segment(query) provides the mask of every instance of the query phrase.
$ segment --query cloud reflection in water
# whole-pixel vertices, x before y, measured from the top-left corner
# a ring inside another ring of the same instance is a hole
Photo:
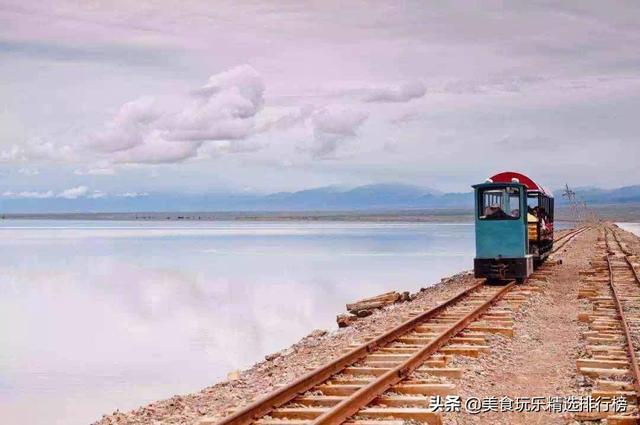
[[[156,223],[7,222],[0,229],[2,247],[0,297],[0,419],[10,423],[84,424],[116,408],[123,410],[178,393],[196,391],[224,377],[231,370],[249,366],[268,353],[277,351],[318,327],[335,329],[335,314],[342,312],[347,301],[393,289],[413,290],[459,270],[470,268],[473,251],[472,227],[467,225],[322,223],[183,223],[166,227]]]

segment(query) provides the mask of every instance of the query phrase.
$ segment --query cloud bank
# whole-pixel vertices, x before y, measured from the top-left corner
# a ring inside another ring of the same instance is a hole
[[[72,162],[78,159],[78,154],[76,150],[73,146],[64,144],[58,144],[39,138],[31,138],[20,144],[13,144],[10,147],[0,151],[0,163],[15,163],[50,162]],[[25,171],[23,174],[29,175]],[[27,170],[26,167],[21,170]]]
[[[178,162],[197,156],[198,150],[205,142],[236,140],[241,140],[250,136],[254,128],[254,118],[263,106],[264,82],[256,70],[249,66],[243,65],[212,76],[204,86],[196,90],[177,108],[172,105],[165,105],[153,98],[141,98],[123,105],[111,121],[104,126],[103,130],[94,134],[89,147],[103,154],[114,163],[148,163],[153,164]]]
[[[640,180],[637,112],[640,105],[640,63],[638,56],[640,9],[633,3],[582,2],[573,4],[523,2],[468,4],[463,11],[445,1],[428,6],[383,1],[377,8],[357,3],[278,3],[267,8],[260,2],[226,2],[214,8],[197,2],[94,4],[87,9],[67,0],[52,3],[10,0],[0,10],[0,53],[3,59],[0,75],[3,105],[0,111],[0,156],[2,179],[0,193],[17,188],[47,194],[47,189],[98,185],[106,191],[201,191],[248,187],[276,192],[326,185],[400,181],[458,191],[508,164],[552,185],[589,181],[609,187]],[[545,155],[531,155],[531,142],[544,143]],[[38,168],[40,175],[17,171]]]
[[[57,192],[57,193],[52,190],[42,191],[6,191],[1,194],[2,197],[10,199],[52,199],[54,198],[70,200],[84,199],[97,199],[110,197],[123,198],[137,198],[150,196],[147,192],[129,192],[110,194],[100,190],[91,190],[86,186],[78,186]]]
[[[75,199],[86,197],[90,196],[89,189],[85,186],[77,186],[79,187],[70,188],[62,191],[56,194],[53,190],[43,191],[22,191],[18,192],[10,191],[6,191],[1,195],[6,198],[19,199],[48,199],[52,198]]]

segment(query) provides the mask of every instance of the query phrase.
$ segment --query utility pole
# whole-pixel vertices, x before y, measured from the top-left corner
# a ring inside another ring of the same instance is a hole
[[[571,190],[568,185],[569,184],[565,184],[565,189],[563,193],[562,192],[562,197],[568,199],[566,200],[570,203],[570,207],[571,215],[574,220],[578,221],[579,220],[578,213],[578,209],[576,203],[576,195],[575,191]]]

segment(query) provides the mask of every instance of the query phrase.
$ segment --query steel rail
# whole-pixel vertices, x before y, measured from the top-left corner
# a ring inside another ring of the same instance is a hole
[[[584,227],[580,227],[577,229],[571,230],[561,236],[558,237],[554,239],[554,242],[559,242],[566,238],[570,236],[581,229],[585,227],[583,226]]]
[[[450,298],[437,306],[408,320],[370,341],[365,343],[334,360],[306,374],[289,384],[280,388],[253,402],[229,416],[219,421],[216,425],[246,425],[267,414],[301,394],[329,379],[329,378],[362,359],[372,352],[394,341],[450,306],[454,304],[484,285],[484,282],[480,282]]]
[[[612,232],[617,243],[620,249],[625,255],[624,257],[631,270],[634,275],[635,278],[639,285],[640,285],[640,276],[633,265],[633,264],[629,258],[629,256],[633,256],[633,253],[629,251],[623,247],[618,235],[616,231],[612,229]]]
[[[589,229],[590,229],[590,226],[584,226],[576,230],[571,233],[569,233],[558,239],[558,241],[561,239],[567,237],[567,239],[562,242],[562,244],[555,247],[550,251],[550,254],[554,254],[565,246],[572,240],[580,234],[584,232]]]
[[[610,258],[610,248],[607,229],[605,227],[605,242],[608,251],[606,257],[609,273],[609,284],[612,290],[613,296],[617,310],[621,320],[625,336],[628,355],[630,359],[634,382],[634,389],[639,400],[640,398],[640,369],[631,336],[631,332],[619,297],[614,282],[614,276]],[[634,274],[639,285],[640,281],[634,269]]]
[[[611,231],[613,234],[614,238],[620,249],[626,256],[633,255],[632,253],[623,247],[618,235],[616,231],[615,230],[611,230]]]
[[[640,285],[640,276],[636,270],[633,264],[629,258],[629,256],[633,256],[634,254],[623,247],[618,235],[616,231],[614,230],[610,230],[613,234],[614,238],[620,249],[624,254],[624,258],[633,274],[638,284]]]
[[[572,236],[578,232],[581,232],[586,230],[594,226],[590,225],[584,225],[574,229],[572,229],[566,233],[556,239],[554,239],[554,242],[559,242],[568,237]]]
[[[426,359],[437,351],[453,337],[464,329],[514,287],[515,283],[512,281],[471,312],[466,315],[411,357],[358,390],[312,421],[312,425],[337,425],[342,423],[391,387],[404,379],[422,364]]]

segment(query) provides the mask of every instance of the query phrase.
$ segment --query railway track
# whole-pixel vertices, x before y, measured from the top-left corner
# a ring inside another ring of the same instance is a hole
[[[562,249],[576,237],[591,228],[591,226],[583,226],[575,230],[571,231],[556,239],[554,239],[554,246],[550,253],[550,254],[554,254]]]
[[[541,291],[540,283],[549,272],[543,266],[530,277],[525,284],[517,285],[513,282],[500,287],[479,283],[426,312],[418,312],[400,325],[356,346],[349,347],[345,354],[219,421],[204,419],[199,425],[300,425],[304,424],[401,425],[407,421],[431,424],[442,424],[441,412],[431,409],[432,396],[445,397],[456,393],[455,379],[462,377],[462,369],[447,367],[448,362],[455,356],[477,356],[490,350],[489,334],[513,335],[514,315],[531,295]],[[563,247],[587,228],[580,228],[561,237]]]
[[[610,401],[617,398],[624,398],[628,404],[622,412],[601,411],[582,415],[578,415],[578,419],[598,420],[606,418],[608,424],[624,425],[640,423],[640,417],[638,411],[638,401],[640,397],[640,370],[638,362],[638,353],[640,349],[640,278],[637,271],[638,265],[620,240],[615,230],[605,227],[603,237],[599,239],[598,247],[602,255],[591,262],[592,269],[580,272],[582,279],[582,285],[577,296],[588,300],[592,307],[592,311],[579,314],[578,320],[588,323],[588,329],[584,334],[588,356],[577,360],[577,367],[580,373],[588,377],[592,385],[592,397]]]

